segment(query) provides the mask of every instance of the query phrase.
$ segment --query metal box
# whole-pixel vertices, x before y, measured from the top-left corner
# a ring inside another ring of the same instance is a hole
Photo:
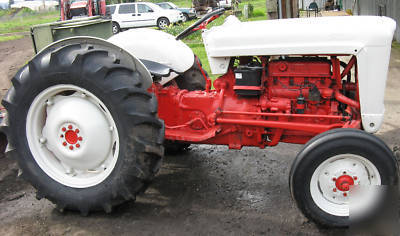
[[[72,20],[64,21],[59,21],[50,23],[42,24],[31,27],[31,36],[35,53],[37,53],[42,49],[48,45],[58,40],[75,36],[91,36],[100,38],[107,39],[112,36],[112,23],[110,19],[106,19],[99,16],[94,16],[92,17],[86,17]]]

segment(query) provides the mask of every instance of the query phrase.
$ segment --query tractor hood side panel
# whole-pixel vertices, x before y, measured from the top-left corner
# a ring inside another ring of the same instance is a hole
[[[363,128],[370,133],[378,131],[383,121],[384,107],[384,97],[390,56],[391,44],[396,26],[395,21],[387,17],[365,16],[326,17],[244,22],[240,22],[235,16],[229,16],[223,25],[214,27],[203,32],[203,38],[212,73],[217,74],[226,74],[229,64],[230,58],[239,56],[276,55],[356,55],[359,77],[359,89]]]
[[[124,49],[136,57],[142,59],[159,63],[168,66],[178,73],[182,73],[191,68],[194,62],[194,55],[191,49],[187,45],[182,42],[177,40],[171,35],[162,31],[158,30],[142,28],[143,29],[133,29],[122,32],[109,38],[108,41]]]

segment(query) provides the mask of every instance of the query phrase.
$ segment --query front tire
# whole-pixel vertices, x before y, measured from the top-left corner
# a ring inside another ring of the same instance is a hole
[[[166,29],[170,24],[170,20],[169,22],[168,18],[164,17],[162,17],[158,19],[157,22],[157,27],[162,30]]]
[[[157,117],[157,101],[154,95],[147,92],[140,74],[131,68],[124,66],[126,58],[118,58],[118,53],[83,43],[63,46],[55,50],[40,54],[20,70],[12,80],[13,85],[1,103],[6,107],[9,117],[8,137],[10,144],[14,149],[9,154],[16,158],[23,173],[22,176],[36,188],[38,199],[45,197],[56,204],[59,210],[69,209],[78,210],[85,216],[91,211],[103,210],[109,213],[114,206],[128,200],[134,200],[137,193],[143,191],[158,171],[163,153],[163,124]]]
[[[189,20],[190,19],[188,15],[189,14],[183,13],[183,17],[182,21],[185,22]]]
[[[381,140],[374,136],[359,130],[349,129],[336,129],[321,134],[315,137],[307,143],[297,156],[292,166],[290,173],[289,183],[292,196],[303,214],[317,223],[323,226],[330,227],[348,227],[350,224],[350,212],[349,197],[353,194],[349,190],[351,185],[372,186],[387,185],[396,187],[398,182],[398,169],[397,164],[391,151]],[[361,210],[366,211],[373,208],[376,204],[372,204]]]

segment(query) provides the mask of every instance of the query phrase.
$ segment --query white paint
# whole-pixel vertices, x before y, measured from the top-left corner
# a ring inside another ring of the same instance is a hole
[[[109,38],[108,41],[122,48],[137,58],[156,62],[168,66],[177,72],[182,73],[191,68],[194,63],[194,55],[191,49],[181,41],[175,40],[175,37],[162,31],[151,29],[142,28],[140,29],[133,29],[122,32]]]
[[[98,184],[105,180],[111,173],[114,168],[118,158],[119,150],[119,142],[118,131],[110,112],[104,104],[94,95],[88,91],[74,85],[60,84],[48,88],[44,90],[35,98],[30,107],[28,112],[26,126],[26,136],[31,153],[34,159],[41,169],[50,177],[59,183],[70,187],[79,188],[87,188]],[[79,141],[80,147],[73,146],[73,150],[68,149],[70,145],[64,146],[63,143],[66,140],[59,135],[63,134],[62,127],[68,127],[69,124],[73,125],[74,129],[79,128],[79,134],[83,139]],[[76,92],[68,96],[59,94],[65,91],[74,91]],[[48,104],[49,99],[53,102]]]
[[[363,127],[366,132],[373,133],[378,131],[382,123],[384,111],[384,93],[386,85],[392,38],[396,27],[396,22],[387,17],[365,16],[325,17],[245,22],[239,22],[236,17],[230,15],[222,26],[217,26],[203,32],[203,38],[212,73],[217,74],[223,74],[227,72],[230,58],[236,56],[277,55],[305,55],[338,54],[356,55],[358,63],[360,86],[360,99]]]

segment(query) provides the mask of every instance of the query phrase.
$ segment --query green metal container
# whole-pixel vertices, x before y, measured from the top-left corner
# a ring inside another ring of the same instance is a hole
[[[42,49],[48,45],[58,40],[75,36],[91,36],[100,38],[107,39],[112,36],[112,23],[110,19],[105,19],[100,16],[94,16],[92,17],[88,17],[65,21],[61,21],[38,25],[31,27],[31,36],[35,53],[39,52]]]

